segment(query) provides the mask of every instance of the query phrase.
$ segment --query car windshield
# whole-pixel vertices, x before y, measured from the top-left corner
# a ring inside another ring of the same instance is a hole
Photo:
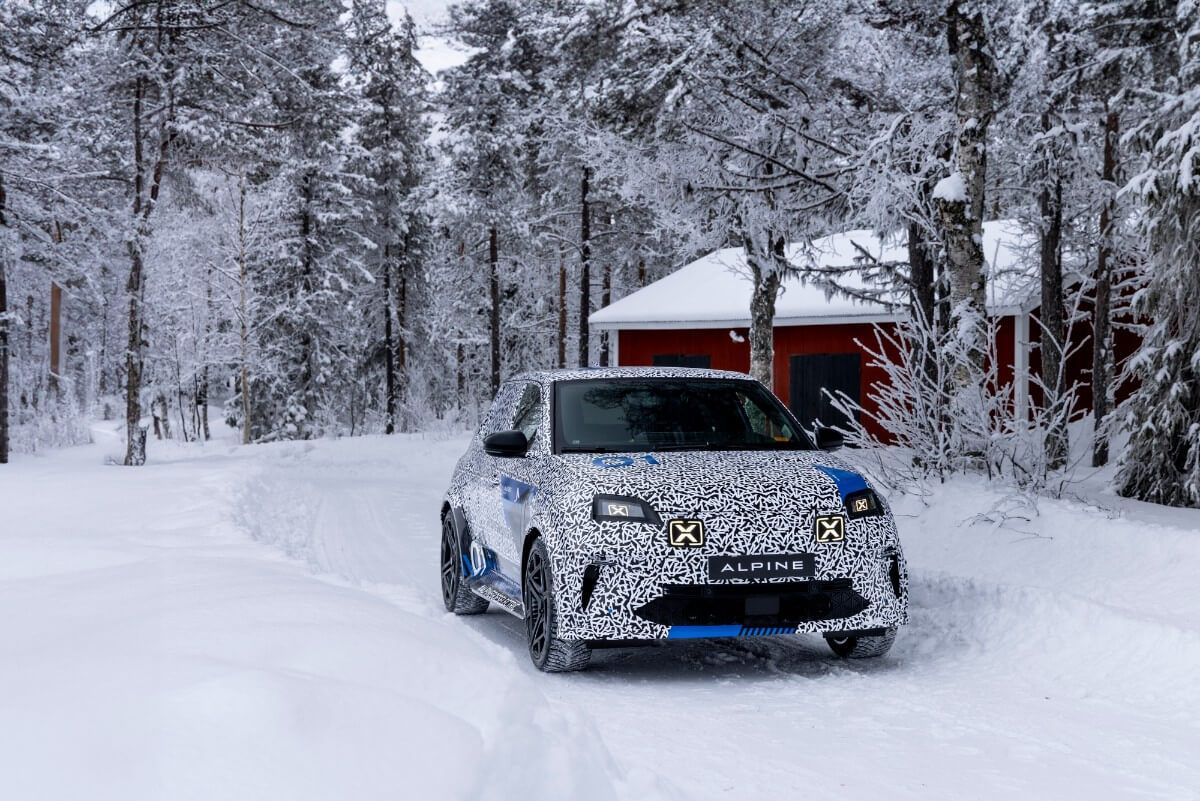
[[[757,382],[722,379],[631,378],[627,379],[588,379],[555,383],[555,414],[558,452],[609,452],[687,450],[782,450],[811,449],[812,444],[775,397]]]

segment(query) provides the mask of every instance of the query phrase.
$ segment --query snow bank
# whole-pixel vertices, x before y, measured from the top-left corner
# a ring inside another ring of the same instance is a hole
[[[408,442],[398,439],[375,444],[392,458],[390,470],[370,454],[313,465],[311,447],[211,448],[205,456],[164,463],[172,448],[157,448],[158,463],[136,470],[104,466],[96,449],[77,449],[40,460],[22,459],[0,479],[5,525],[0,540],[0,680],[0,769],[7,798],[70,799],[512,799],[613,798],[618,792],[609,758],[587,721],[550,705],[531,678],[515,667],[516,654],[483,640],[439,607],[435,537],[427,543],[400,536],[406,520],[360,514],[360,504],[387,503],[399,485],[418,480],[431,492],[444,470],[404,457]],[[389,556],[411,545],[428,559],[404,558],[412,584],[398,587],[313,573],[378,560],[371,575],[385,581]],[[345,555],[354,536],[382,548],[358,562]],[[410,510],[413,517],[437,516],[437,505]],[[242,526],[252,518],[256,544]]]

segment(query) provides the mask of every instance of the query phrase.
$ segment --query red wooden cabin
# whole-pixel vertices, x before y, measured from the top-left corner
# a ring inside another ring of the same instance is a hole
[[[589,316],[591,329],[610,333],[610,362],[621,365],[679,365],[746,371],[749,367],[748,329],[751,285],[741,248],[727,248],[709,254]],[[872,366],[859,342],[875,346],[875,326],[892,327],[901,319],[904,307],[831,293],[813,282],[797,278],[786,281],[777,304],[774,333],[774,391],[807,427],[817,420],[835,424],[841,419],[820,390],[842,391],[871,410],[871,385],[887,379],[882,369]],[[984,249],[989,268],[988,313],[994,318],[999,381],[1004,386],[1015,384],[1013,396],[1020,408],[1029,408],[1031,366],[1038,369],[1036,309],[1039,297],[1035,240],[1012,221],[997,221],[984,224]],[[906,260],[905,241],[882,240],[869,231],[852,231],[815,240],[808,248],[793,247],[789,257],[797,264],[808,260],[819,267],[862,267],[870,258],[882,262]],[[1091,369],[1090,326],[1077,324],[1071,331],[1077,349],[1068,364],[1069,381],[1087,385]],[[862,272],[854,268],[839,278],[838,284],[856,290],[867,290]],[[1128,336],[1117,342],[1118,357],[1133,350]],[[1084,385],[1079,401],[1090,410],[1091,391]],[[869,418],[864,423],[878,436],[884,435]]]

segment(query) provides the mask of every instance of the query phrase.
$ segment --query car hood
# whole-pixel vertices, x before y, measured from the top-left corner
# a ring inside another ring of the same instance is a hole
[[[692,514],[704,509],[749,512],[771,507],[815,508],[839,505],[845,495],[867,486],[861,476],[842,460],[822,451],[672,451],[616,454],[562,454],[555,457],[562,468],[581,484],[598,493],[640,497],[649,502],[661,513]]]

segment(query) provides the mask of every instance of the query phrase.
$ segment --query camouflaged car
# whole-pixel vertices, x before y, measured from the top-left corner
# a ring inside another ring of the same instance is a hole
[[[505,382],[455,472],[442,508],[441,581],[446,609],[459,614],[480,614],[492,603],[525,620],[530,657],[540,670],[561,671],[584,668],[594,647],[667,639],[739,637],[820,633],[839,656],[866,657],[884,655],[907,618],[908,576],[894,521],[886,503],[859,474],[829,452],[841,446],[840,435],[819,429],[815,445],[783,404],[761,384],[741,373],[677,368],[607,368],[529,373]]]

